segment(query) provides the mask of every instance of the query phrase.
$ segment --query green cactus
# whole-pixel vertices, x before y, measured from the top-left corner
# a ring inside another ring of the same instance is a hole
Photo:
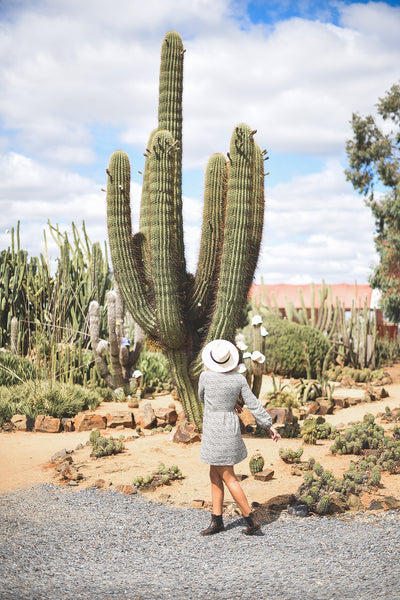
[[[264,467],[264,459],[260,453],[255,453],[251,458],[249,462],[249,466],[250,472],[253,475],[262,471]]]
[[[141,207],[140,232],[132,235],[130,200],[130,166],[128,156],[122,151],[115,152],[111,157],[108,169],[107,207],[110,247],[115,276],[128,310],[147,334],[148,343],[163,351],[169,362],[171,373],[187,418],[201,428],[202,410],[197,394],[198,377],[202,369],[201,350],[208,341],[219,338],[233,340],[254,273],[261,241],[264,207],[263,153],[254,141],[254,131],[242,123],[235,128],[231,140],[228,166],[222,155],[214,155],[208,162],[200,255],[195,277],[187,273],[184,254],[181,178],[182,152],[182,80],[184,51],[181,37],[175,32],[169,32],[164,38],[161,57],[158,129],[151,135],[146,155]]]
[[[318,514],[323,515],[328,513],[330,503],[330,499],[328,495],[324,495],[319,501],[316,510]]]

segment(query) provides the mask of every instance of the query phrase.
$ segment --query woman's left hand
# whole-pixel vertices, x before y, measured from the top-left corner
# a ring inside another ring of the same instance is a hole
[[[273,441],[278,441],[280,438],[281,440],[281,435],[279,433],[274,427],[270,427],[270,429],[269,429],[271,437]]]

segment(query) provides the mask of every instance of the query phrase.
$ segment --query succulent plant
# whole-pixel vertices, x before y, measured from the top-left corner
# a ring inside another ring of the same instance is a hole
[[[264,460],[263,456],[259,453],[255,453],[251,458],[249,462],[249,466],[250,472],[253,475],[262,471],[264,467]]]
[[[168,359],[171,374],[188,420],[202,428],[202,406],[198,398],[198,378],[202,369],[201,350],[212,339],[222,338],[233,341],[254,274],[261,242],[264,210],[264,154],[254,141],[255,130],[241,123],[233,131],[227,163],[223,154],[214,154],[209,160],[206,173],[203,222],[197,271],[194,277],[187,272],[184,251],[182,214],[182,103],[184,47],[180,35],[172,31],[164,37],[161,54],[158,128],[151,134],[147,150],[141,202],[140,232],[132,232],[130,200],[130,163],[126,153],[118,150],[112,154],[108,168],[107,201],[108,230],[114,274],[129,312],[147,334],[147,344],[162,351]]]

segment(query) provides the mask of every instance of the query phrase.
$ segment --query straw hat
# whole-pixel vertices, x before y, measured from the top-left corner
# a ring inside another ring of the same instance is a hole
[[[202,352],[202,360],[205,366],[211,371],[224,373],[233,370],[238,365],[239,359],[239,353],[237,348],[232,343],[225,340],[214,340],[208,343],[204,348]]]

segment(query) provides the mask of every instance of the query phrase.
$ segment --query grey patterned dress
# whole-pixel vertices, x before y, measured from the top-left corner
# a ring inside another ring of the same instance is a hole
[[[212,465],[234,465],[245,459],[247,455],[247,450],[241,435],[239,419],[234,409],[235,404],[240,394],[259,425],[264,428],[272,427],[272,419],[252,392],[244,376],[236,371],[232,371],[225,373],[218,373],[211,371],[205,371],[200,374],[199,385],[199,398],[204,404],[203,430],[200,454],[200,461]]]

